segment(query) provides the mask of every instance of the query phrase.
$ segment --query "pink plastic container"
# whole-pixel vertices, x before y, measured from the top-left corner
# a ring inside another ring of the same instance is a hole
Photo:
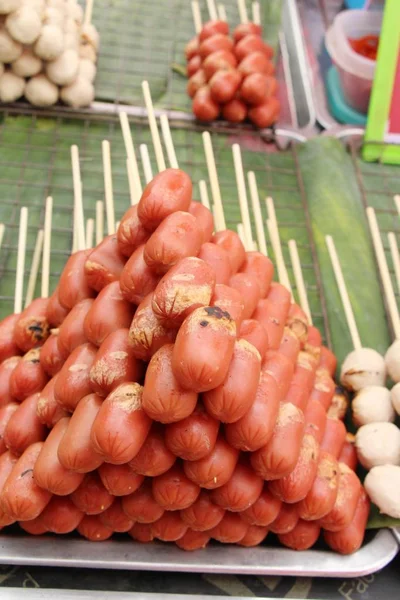
[[[362,113],[367,113],[374,76],[376,61],[371,60],[356,53],[349,44],[348,39],[353,38],[357,39],[367,35],[379,35],[382,21],[382,13],[377,11],[348,10],[338,14],[333,23],[326,33],[325,44],[332,60],[338,71],[345,100],[351,107]]]

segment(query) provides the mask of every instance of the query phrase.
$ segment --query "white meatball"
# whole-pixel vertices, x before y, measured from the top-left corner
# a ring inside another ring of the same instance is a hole
[[[54,7],[46,7],[43,16],[43,22],[47,25],[55,25],[61,28],[64,28],[65,15],[63,11]]]
[[[95,26],[91,23],[90,23],[83,26],[81,34],[81,38],[83,42],[86,42],[93,46],[93,47],[98,52],[99,43],[100,39],[99,34]]]
[[[396,413],[400,415],[400,383],[397,383],[391,390],[391,399],[392,405]]]
[[[400,382],[400,340],[396,340],[388,349],[385,355],[385,361],[388,373],[392,380],[396,383]]]
[[[77,35],[78,36],[80,30],[78,25],[72,18],[68,17],[67,17],[64,22],[64,32],[67,33],[73,33]]]
[[[23,49],[22,45],[12,39],[11,37],[4,27],[0,27],[0,62],[6,63],[10,63],[14,61],[22,55]]]
[[[0,78],[3,75],[5,68],[3,64],[4,63],[0,63]]]
[[[43,26],[41,33],[34,46],[34,51],[42,60],[50,61],[54,60],[60,56],[64,50],[64,38],[62,30],[57,26],[52,24],[48,24]]]
[[[0,14],[8,14],[16,10],[21,6],[22,2],[22,0],[0,0]]]
[[[47,0],[24,0],[24,4],[30,6],[28,7],[32,8],[42,17],[43,14],[45,9],[46,1]]]
[[[5,23],[7,29],[12,38],[18,42],[29,45],[34,43],[40,34],[41,28],[41,19],[35,9],[24,5],[22,7],[8,16]]]
[[[343,386],[352,391],[357,391],[367,386],[374,385],[384,386],[386,378],[386,368],[384,359],[376,350],[368,348],[362,348],[359,350],[354,350],[347,356],[342,365],[340,379]]]
[[[55,60],[47,64],[46,71],[48,78],[54,83],[61,86],[73,83],[77,76],[79,67],[79,60],[77,52],[71,49],[67,49]]]
[[[59,88],[44,75],[40,74],[30,79],[27,84],[25,90],[25,97],[32,105],[42,107],[52,106],[58,101],[59,93]]]
[[[362,426],[356,433],[355,444],[360,463],[367,469],[380,465],[389,464],[400,465],[400,430],[394,423],[385,423],[370,423]]]
[[[34,55],[30,49],[25,49],[20,57],[10,65],[13,72],[17,75],[21,77],[31,77],[40,73],[43,64],[41,59]]]
[[[393,465],[383,465],[372,468],[365,478],[364,485],[367,493],[371,500],[379,509],[380,513],[387,515],[393,518],[400,518],[400,467]]]
[[[80,5],[71,3],[67,8],[67,12],[68,16],[72,18],[76,23],[80,25],[83,21],[84,13],[82,8]]]
[[[7,103],[14,102],[23,96],[25,87],[25,79],[22,78],[7,70],[0,78],[0,102]]]
[[[93,62],[94,63],[96,63],[97,59],[97,55],[95,50],[92,45],[88,43],[84,43],[79,46],[79,57],[81,58],[85,58]]]
[[[92,83],[93,83],[94,80],[96,75],[96,67],[93,63],[93,62],[87,59],[83,59],[81,58],[79,62],[79,76],[80,76],[85,79]]]
[[[390,396],[390,392],[386,387],[380,386],[367,386],[359,391],[354,398],[352,402],[353,423],[358,427],[369,423],[382,422],[393,422],[395,418],[395,412],[393,408]]]
[[[72,49],[77,52],[79,49],[79,36],[76,34],[70,32],[64,34],[64,43],[65,49]]]
[[[87,107],[93,102],[95,94],[94,87],[88,80],[82,77],[78,77],[74,83],[61,89],[61,98],[64,103],[72,107],[77,108]]]

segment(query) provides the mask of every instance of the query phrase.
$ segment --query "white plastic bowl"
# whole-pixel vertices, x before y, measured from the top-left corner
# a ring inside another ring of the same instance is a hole
[[[376,62],[357,54],[352,48],[348,40],[350,38],[358,39],[366,35],[380,35],[382,20],[382,12],[373,11],[347,10],[338,14],[333,23],[326,33],[325,44],[329,54],[338,71],[344,96],[348,104],[358,111],[363,113],[367,112],[375,72]]]

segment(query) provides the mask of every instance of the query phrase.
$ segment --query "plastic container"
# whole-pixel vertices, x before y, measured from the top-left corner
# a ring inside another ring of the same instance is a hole
[[[376,61],[364,57],[356,53],[349,44],[348,38],[360,38],[366,35],[380,35],[382,20],[382,13],[375,11],[348,10],[338,14],[333,23],[326,33],[325,44],[331,58],[338,71],[345,101],[353,108],[362,113],[367,113],[374,76]]]

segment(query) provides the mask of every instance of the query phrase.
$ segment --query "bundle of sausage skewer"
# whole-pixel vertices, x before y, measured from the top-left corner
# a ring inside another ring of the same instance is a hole
[[[278,87],[273,61],[274,49],[262,40],[262,30],[259,20],[249,23],[244,3],[239,1],[243,21],[234,29],[232,39],[229,35],[229,27],[224,14],[218,19],[213,2],[209,2],[210,20],[202,26],[200,12],[197,2],[192,2],[193,13],[196,35],[187,45],[185,49],[188,76],[187,93],[193,99],[192,110],[197,119],[201,121],[212,121],[221,116],[228,121],[236,123],[242,122],[247,118],[259,128],[271,127],[279,116],[280,104],[276,96]]]
[[[193,201],[192,179],[172,161],[168,169],[155,144],[159,173],[147,185],[116,227],[109,213],[109,234],[92,249],[86,248],[81,222],[76,237],[78,250],[69,257],[54,293],[32,301],[22,312],[17,311],[0,323],[0,455],[0,527],[6,527],[16,522],[29,534],[76,532],[91,541],[107,540],[115,533],[127,532],[134,540],[174,542],[185,551],[203,548],[212,540],[246,546],[259,545],[273,532],[284,546],[300,550],[312,547],[322,535],[333,550],[345,553],[356,551],[362,543],[369,509],[368,499],[354,470],[356,466],[354,446],[346,439],[343,404],[334,384],[335,356],[322,345],[320,333],[293,299],[288,287],[273,281],[274,266],[266,254],[246,248],[239,235],[225,227],[217,181],[212,181],[215,219],[203,204]],[[75,163],[75,196],[78,209],[82,202],[81,179]],[[109,181],[109,155],[105,152],[105,180]],[[128,147],[128,167],[136,160]]]

